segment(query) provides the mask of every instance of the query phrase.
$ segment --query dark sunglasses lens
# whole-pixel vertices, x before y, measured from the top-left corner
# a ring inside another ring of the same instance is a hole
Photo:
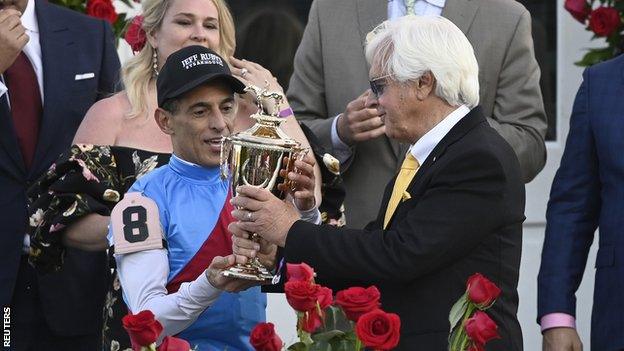
[[[371,91],[378,97],[382,94],[384,89],[384,83],[380,84],[378,79],[373,81],[370,81]]]

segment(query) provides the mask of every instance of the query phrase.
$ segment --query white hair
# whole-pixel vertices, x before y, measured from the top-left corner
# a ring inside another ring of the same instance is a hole
[[[366,58],[369,64],[376,65],[381,68],[379,76],[391,75],[399,82],[415,81],[427,72],[431,72],[436,81],[435,95],[444,100],[452,106],[458,106],[465,103],[470,109],[478,105],[479,99],[478,64],[471,45],[466,37],[457,26],[447,19],[439,16],[418,16],[411,15],[392,20],[385,21],[367,35],[366,46]]]

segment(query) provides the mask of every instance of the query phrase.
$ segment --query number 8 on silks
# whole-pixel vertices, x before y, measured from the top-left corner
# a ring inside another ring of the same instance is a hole
[[[131,192],[126,194],[122,200],[115,206],[111,214],[111,225],[114,243],[114,250],[115,254],[123,254],[153,249],[163,249],[163,234],[160,222],[158,208],[155,202],[151,199],[144,196],[138,192]]]

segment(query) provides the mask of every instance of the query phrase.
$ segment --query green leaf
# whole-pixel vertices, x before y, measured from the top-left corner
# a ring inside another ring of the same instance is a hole
[[[311,351],[332,351],[333,349],[330,343],[326,341],[320,341],[312,344],[309,349]]]
[[[357,350],[356,347],[356,341],[355,339],[351,340],[343,337],[344,338],[335,338],[330,341],[330,343],[332,346],[332,350],[335,351],[350,351]]]
[[[342,331],[338,330],[330,330],[332,331],[328,331],[320,333],[316,333],[312,335],[312,340],[317,341],[328,341],[333,338],[336,337],[341,337],[347,334]]]
[[[595,49],[590,49],[584,56],[581,60],[575,63],[575,65],[584,67],[593,65],[600,62],[605,61],[613,57],[613,52],[612,48],[608,47],[607,48]]]
[[[465,312],[468,306],[468,298],[465,292],[456,303],[452,307],[449,314],[450,329],[449,332],[452,332],[455,327],[459,323]]]
[[[287,349],[287,350],[292,351],[309,351],[308,347],[305,343],[301,342],[297,342],[297,343],[290,345]]]

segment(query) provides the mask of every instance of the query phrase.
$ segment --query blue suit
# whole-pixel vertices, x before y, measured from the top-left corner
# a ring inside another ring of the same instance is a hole
[[[591,349],[604,351],[624,349],[624,315],[621,308],[624,304],[624,247],[624,55],[586,69],[583,75],[583,82],[577,94],[570,121],[570,129],[562,160],[552,186],[548,207],[546,232],[538,281],[538,321],[546,314],[560,312],[575,316],[576,304],[575,293],[581,281],[595,230],[599,228],[599,247],[595,265],[596,269],[591,334]]]
[[[38,140],[31,169],[25,167],[15,133],[6,94],[0,97],[0,305],[9,306],[13,295],[23,250],[23,243],[27,220],[27,189],[52,163],[61,153],[67,150],[86,112],[94,102],[114,92],[117,85],[120,64],[116,52],[112,32],[108,23],[48,3],[42,0],[34,0],[39,30],[43,69],[44,101]],[[105,253],[88,254],[71,250],[66,257],[66,266],[61,273],[38,276],[39,297],[45,320],[51,329],[62,334],[77,335],[88,332],[97,332],[101,325],[103,299],[107,283],[105,279],[108,269]],[[12,311],[12,323],[16,323],[36,312],[32,310]],[[76,74],[94,73],[94,79],[75,80]],[[14,291],[16,296],[27,291]]]

